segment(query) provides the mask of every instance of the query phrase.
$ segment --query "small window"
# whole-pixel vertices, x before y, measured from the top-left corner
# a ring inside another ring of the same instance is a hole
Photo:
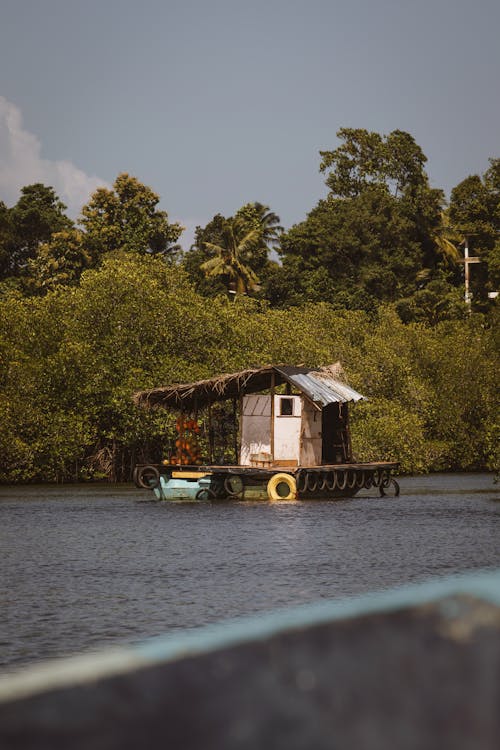
[[[291,398],[285,398],[280,398],[280,413],[279,411],[280,416],[293,416],[294,411],[293,408],[293,403],[295,401]]]

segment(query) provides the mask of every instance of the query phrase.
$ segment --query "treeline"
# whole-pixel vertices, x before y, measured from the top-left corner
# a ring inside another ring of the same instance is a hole
[[[430,187],[424,168],[425,157],[410,135],[397,131],[386,137],[360,130],[342,130],[340,148],[320,155],[329,192],[301,223],[284,232],[277,215],[262,203],[248,203],[232,217],[215,216],[206,227],[198,227],[192,248],[183,254],[177,244],[183,229],[157,208],[159,196],[132,176],[121,174],[111,189],[98,189],[74,224],[52,188],[39,184],[25,187],[15,207],[0,206],[0,481],[66,481],[105,477],[127,481],[136,462],[163,458],[174,436],[173,415],[138,411],[130,400],[134,391],[167,383],[188,381],[267,363],[319,365],[341,360],[349,382],[371,399],[353,409],[354,451],[360,459],[388,458],[401,461],[403,471],[498,468],[499,425],[496,381],[498,371],[497,304],[489,295],[499,284],[500,159],[493,159],[485,175],[465,178],[453,191],[447,207],[442,192]],[[464,305],[460,244],[467,238],[471,254],[481,257],[471,274],[472,310]]]

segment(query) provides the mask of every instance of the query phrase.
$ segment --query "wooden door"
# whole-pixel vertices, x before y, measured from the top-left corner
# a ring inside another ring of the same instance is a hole
[[[289,395],[276,395],[274,398],[274,462],[283,465],[298,465],[300,454],[301,406],[301,397]]]
[[[321,464],[322,458],[322,413],[308,400],[304,398],[303,402],[300,459],[300,465],[307,466],[316,466]]]
[[[241,431],[240,465],[251,465],[252,461],[251,456],[262,454],[271,455],[271,395],[262,395],[250,394],[243,397],[242,402]]]

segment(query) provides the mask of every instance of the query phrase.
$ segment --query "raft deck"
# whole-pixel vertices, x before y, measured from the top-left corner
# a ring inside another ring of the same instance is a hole
[[[304,499],[316,497],[352,497],[362,489],[378,488],[382,496],[390,487],[393,494],[399,494],[399,486],[391,475],[399,466],[398,462],[380,461],[363,463],[343,463],[313,466],[295,466],[276,464],[266,466],[220,465],[205,464],[199,465],[155,464],[137,466],[134,473],[134,480],[139,487],[153,489],[158,500],[190,499],[194,500],[227,499],[251,499],[256,500],[279,499]]]

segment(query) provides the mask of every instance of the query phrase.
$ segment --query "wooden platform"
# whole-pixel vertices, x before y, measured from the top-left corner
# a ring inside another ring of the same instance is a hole
[[[302,499],[325,497],[352,497],[362,489],[378,488],[382,496],[390,487],[395,495],[399,495],[399,486],[391,475],[400,465],[395,462],[382,461],[366,463],[347,463],[316,466],[291,466],[277,464],[267,467],[232,465],[181,465],[175,464],[137,465],[134,471],[134,480],[137,486],[153,490],[158,500],[183,499],[187,500],[244,499],[262,500],[271,499]],[[273,497],[270,487],[274,477],[284,485],[278,490],[278,497]]]
[[[345,463],[311,466],[291,466],[288,464],[273,463],[271,467],[260,467],[244,465],[211,465],[207,464],[197,465],[159,464],[156,465],[159,470],[164,469],[172,470],[182,472],[202,472],[221,473],[226,474],[230,473],[241,474],[257,473],[274,474],[279,472],[283,472],[294,475],[303,469],[311,471],[345,470],[352,469],[356,470],[377,469],[385,469],[396,470],[400,464],[396,462],[380,461],[378,462],[354,463]]]

